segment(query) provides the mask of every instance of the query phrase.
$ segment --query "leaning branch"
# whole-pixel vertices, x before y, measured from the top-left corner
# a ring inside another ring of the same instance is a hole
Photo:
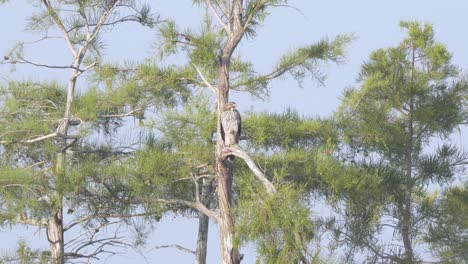
[[[58,133],[56,132],[46,135],[37,137],[32,139],[25,140],[19,141],[22,143],[33,143],[45,140],[51,138],[57,137]],[[0,144],[7,144],[11,142],[5,141],[0,141]]]
[[[226,31],[227,34],[230,34],[230,30],[228,26],[226,24],[222,19],[217,11],[212,4],[211,0],[206,0],[207,4],[213,14],[216,18],[220,24]]]
[[[140,112],[143,111],[143,107],[140,107],[133,109],[126,113],[114,114],[105,114],[99,115],[99,117],[104,118],[120,118],[132,116],[135,114]]]
[[[176,244],[172,244],[170,245],[163,245],[154,247],[153,249],[171,248],[175,248],[181,251],[188,253],[193,254],[195,255],[196,253],[197,252],[189,249]]]
[[[51,4],[49,0],[42,0],[43,3],[49,12],[55,22],[59,28],[62,32],[65,39],[68,47],[74,56],[76,56],[76,51],[71,41],[68,33],[63,23],[62,22],[53,6]]]
[[[202,80],[205,84],[206,85],[216,94],[217,94],[217,92],[215,88],[211,85],[201,72],[198,67],[194,64],[193,65],[193,66]]]
[[[58,132],[58,128],[57,131],[49,134],[47,135],[40,136],[30,139],[22,140],[18,142],[21,143],[27,143],[29,144],[34,143],[52,138],[59,137],[63,139],[70,139],[74,141],[78,140],[79,138],[78,136],[70,135],[66,135],[62,133]],[[0,141],[0,144],[5,144],[12,143],[14,142],[4,141]]]
[[[264,173],[256,164],[248,154],[242,149],[237,145],[233,146],[231,146],[226,148],[227,152],[225,155],[225,157],[232,155],[236,156],[244,160],[244,161],[250,169],[254,174],[257,179],[263,184],[265,188],[268,193],[275,193],[276,189],[273,184],[269,181]]]
[[[200,202],[191,202],[183,200],[171,199],[156,199],[155,201],[159,203],[161,203],[169,205],[178,205],[185,206],[190,208],[195,209],[218,222],[219,216],[217,213],[209,209],[204,205]]]
[[[46,223],[46,222],[42,220],[38,220],[25,217],[23,215],[19,215],[14,221],[14,222],[19,224],[35,226],[39,227],[43,227]]]

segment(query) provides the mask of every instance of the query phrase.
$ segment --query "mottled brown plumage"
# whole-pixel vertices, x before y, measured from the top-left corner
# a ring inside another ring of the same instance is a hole
[[[226,147],[227,146],[231,146],[239,143],[239,139],[241,134],[241,117],[239,113],[236,108],[236,103],[230,102],[225,105],[224,110],[221,115],[221,135]]]

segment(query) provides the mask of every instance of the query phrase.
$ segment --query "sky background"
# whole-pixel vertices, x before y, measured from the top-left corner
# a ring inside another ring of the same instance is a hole
[[[280,7],[272,10],[263,27],[259,28],[255,39],[244,39],[236,53],[253,62],[258,72],[268,72],[276,63],[281,54],[301,46],[316,42],[323,38],[333,39],[337,34],[355,34],[356,38],[347,49],[347,58],[342,65],[324,65],[323,69],[327,74],[325,85],[321,86],[313,81],[304,81],[302,89],[293,81],[283,78],[272,83],[270,100],[262,101],[236,93],[231,94],[231,100],[237,101],[240,111],[260,111],[279,112],[291,107],[306,116],[328,116],[336,110],[340,103],[340,96],[345,88],[355,86],[360,66],[373,50],[397,45],[406,34],[398,27],[399,21],[409,19],[432,23],[434,27],[436,39],[446,45],[453,55],[453,63],[465,71],[468,69],[468,36],[466,28],[468,24],[468,0],[386,0],[332,0],[324,1],[306,0],[289,2],[294,8]],[[174,249],[162,249],[148,252],[153,245],[176,244],[195,249],[197,220],[191,219],[175,218],[168,216],[160,223],[156,224],[147,249],[142,251],[147,260],[132,252],[95,263],[193,263],[193,256]],[[104,53],[105,61],[137,61],[154,55],[157,35],[155,29],[143,28],[136,24],[129,23],[116,27],[113,31],[104,34],[106,49]],[[0,53],[1,57],[11,49],[17,41],[32,41],[40,36],[25,31],[26,19],[33,11],[30,1],[11,0],[8,4],[0,5]],[[187,0],[149,1],[155,12],[166,18],[174,19],[180,28],[198,26],[204,11]],[[65,81],[69,74],[67,71],[34,68],[18,64],[14,72],[9,65],[0,65],[0,82],[5,82],[12,79],[57,80]],[[26,55],[32,60],[49,64],[64,64],[71,60],[64,43],[59,39],[26,48]],[[3,227],[0,233],[0,253],[14,248],[19,237],[31,242],[32,245],[44,245],[45,236],[34,228],[11,228]],[[215,225],[210,225],[208,263],[217,263],[219,258],[217,230]],[[452,137],[453,142],[468,149],[468,129],[465,127]],[[253,263],[256,257],[252,247],[242,250],[245,255],[244,263]],[[80,88],[85,89],[84,81],[80,81]]]

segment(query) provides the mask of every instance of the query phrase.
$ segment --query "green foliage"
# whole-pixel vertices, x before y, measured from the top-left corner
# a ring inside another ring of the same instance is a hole
[[[8,142],[16,142],[51,133],[53,127],[58,125],[61,113],[63,113],[66,95],[65,90],[56,83],[35,83],[28,80],[23,82],[11,82],[0,91],[1,95],[0,114],[0,140]]]
[[[302,117],[295,111],[290,109],[282,113],[266,113],[252,114],[243,119],[243,127],[244,133],[249,139],[249,145],[257,149],[272,150],[290,150],[294,148],[311,148],[319,146],[323,144],[331,144],[336,143],[337,136],[330,121],[326,120],[321,120],[309,119]]]
[[[382,249],[386,256],[400,261],[416,261],[417,257],[409,260],[405,256],[395,253],[395,248],[381,248],[380,244],[376,244],[376,237],[384,227],[383,221],[390,218],[398,224],[392,229],[401,235],[402,229],[398,226],[409,225],[411,230],[411,238],[415,243],[428,230],[428,222],[433,219],[436,208],[432,197],[427,191],[428,184],[435,183],[440,185],[451,183],[455,176],[463,172],[467,157],[454,146],[445,144],[445,139],[467,120],[465,105],[467,88],[466,81],[458,76],[456,68],[450,63],[451,56],[444,45],[435,41],[432,26],[412,21],[404,21],[399,25],[407,31],[408,35],[399,46],[375,51],[362,66],[359,79],[361,83],[360,89],[352,89],[345,92],[343,103],[337,114],[337,118],[345,144],[341,146],[341,156],[346,160],[353,156],[352,161],[366,171],[370,170],[379,180],[375,182],[375,189],[357,190],[346,205],[344,230],[351,236],[354,245],[370,250],[372,255]],[[434,138],[439,138],[443,142],[441,147],[433,152],[428,147]],[[413,209],[405,210],[409,192]],[[361,175],[357,175],[357,179],[370,183]],[[379,258],[383,255],[374,254]],[[404,215],[411,214],[409,218]]]
[[[273,72],[276,74],[290,73],[293,77],[300,82],[307,74],[309,74],[320,82],[323,82],[324,76],[320,71],[319,68],[320,63],[325,63],[329,61],[336,62],[343,60],[345,53],[345,46],[353,40],[353,36],[347,35],[338,35],[332,42],[325,39],[318,42],[318,43],[299,48],[282,56],[279,61]]]
[[[25,241],[20,241],[16,250],[15,254],[9,255],[4,256],[0,257],[0,264],[46,264],[50,262],[48,262],[49,256],[49,252],[45,251],[33,250],[29,247]]]
[[[461,152],[454,146],[444,144],[437,149],[434,154],[430,155],[423,155],[420,159],[418,165],[419,177],[422,182],[430,182],[443,184],[444,183],[451,182],[456,174],[463,172],[464,168],[465,167],[459,166],[464,164],[464,163],[468,158],[466,154]]]
[[[466,250],[468,246],[468,239],[466,236],[466,231],[468,228],[468,218],[466,217],[468,213],[468,194],[467,187],[468,185],[465,181],[465,184],[448,189],[437,203],[438,209],[438,215],[435,221],[430,225],[428,234],[425,237],[425,241],[431,245],[431,249],[435,252],[440,259],[442,263],[468,263],[468,254]]]
[[[18,222],[18,218],[26,216],[36,219],[44,219],[49,213],[48,205],[40,198],[47,194],[48,189],[47,182],[41,173],[36,171],[31,168],[24,169],[20,168],[12,168],[4,164],[0,163],[0,200],[2,205],[0,207],[0,225],[12,225]]]
[[[133,116],[141,120],[145,118],[145,112],[148,110],[161,109],[167,107],[173,107],[187,100],[191,92],[188,89],[186,80],[191,76],[185,69],[179,69],[172,67],[159,67],[153,63],[143,63],[132,69],[121,69],[117,66],[111,65],[105,65],[99,68],[93,77],[96,87],[92,87],[75,99],[74,108],[74,112],[76,116],[83,120],[93,122],[97,124],[109,125],[111,120],[117,121],[127,116]],[[118,122],[113,124],[122,125]]]
[[[260,186],[245,181],[240,183],[240,191],[241,190],[237,212],[238,223],[236,229],[237,243],[241,243],[245,241],[256,241],[258,252],[263,263],[296,263],[302,261],[308,257],[307,245],[314,236],[314,225],[309,216],[309,212],[308,208],[304,206],[300,196],[298,196],[299,190],[285,186],[272,196],[266,196],[262,191]]]
[[[175,145],[181,152],[187,152],[191,154],[195,157],[205,157],[201,159],[210,159],[211,154],[209,150],[213,150],[214,145],[212,137],[213,133],[216,129],[216,122],[213,108],[210,103],[207,97],[202,95],[195,95],[187,101],[187,103],[183,109],[170,109],[163,112],[162,125],[157,125],[157,128],[164,133],[163,140]],[[192,153],[189,149],[199,149],[196,153]]]

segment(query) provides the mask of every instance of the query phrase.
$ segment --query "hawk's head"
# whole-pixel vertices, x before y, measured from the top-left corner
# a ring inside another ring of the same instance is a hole
[[[233,110],[231,109],[236,109],[237,106],[235,102],[229,102],[227,103],[226,103],[224,107],[224,111]]]

